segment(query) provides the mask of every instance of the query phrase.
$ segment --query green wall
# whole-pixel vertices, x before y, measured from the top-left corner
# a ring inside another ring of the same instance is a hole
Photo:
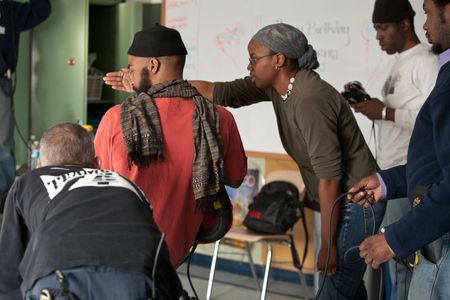
[[[96,110],[98,106],[87,102],[86,96],[87,90],[87,63],[88,52],[94,51],[99,53],[96,67],[105,72],[116,70],[127,66],[127,52],[135,32],[143,28],[143,3],[123,3],[101,7],[97,4],[110,4],[119,2],[114,0],[52,0],[52,13],[48,20],[30,32],[22,33],[20,43],[19,62],[17,70],[17,86],[15,98],[15,108],[18,127],[26,142],[31,134],[36,135],[38,139],[47,128],[61,122],[86,122],[88,110]],[[16,159],[18,165],[26,164],[27,158],[27,147],[16,129],[15,137],[16,145]],[[102,109],[109,105],[122,102],[128,95],[124,93],[113,91],[108,87],[104,87],[102,99],[108,101]],[[67,63],[70,59],[74,59],[75,65],[71,66]]]
[[[143,5],[139,3],[124,3],[117,6],[117,12],[116,16],[117,20],[117,24],[121,24],[123,26],[118,26],[117,30],[116,49],[115,70],[119,70],[122,68],[127,67],[128,63],[128,50],[133,40],[135,33],[143,29]],[[116,103],[121,103],[130,95],[126,93],[115,91],[115,94],[114,98]]]

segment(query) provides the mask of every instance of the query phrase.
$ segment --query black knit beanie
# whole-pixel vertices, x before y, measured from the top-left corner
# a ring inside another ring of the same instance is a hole
[[[399,22],[405,19],[415,16],[415,13],[409,1],[407,0],[376,0],[375,3],[372,19],[372,23],[394,23]]]
[[[149,29],[137,32],[134,37],[133,43],[129,49],[127,54],[140,57],[151,57],[174,56],[178,56],[187,55],[187,51],[181,37],[180,33],[176,30],[158,24]]]

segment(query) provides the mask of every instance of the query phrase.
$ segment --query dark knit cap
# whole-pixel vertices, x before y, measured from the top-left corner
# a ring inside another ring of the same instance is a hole
[[[155,26],[149,29],[137,32],[134,37],[133,42],[128,51],[129,56],[130,55],[141,57],[154,57],[187,55],[187,51],[180,34],[177,30],[156,24]]]
[[[407,0],[376,0],[375,3],[372,19],[372,23],[394,23],[399,22],[405,19],[415,16],[415,13],[409,1]]]

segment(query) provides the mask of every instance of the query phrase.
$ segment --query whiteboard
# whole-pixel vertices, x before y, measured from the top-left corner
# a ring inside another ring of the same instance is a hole
[[[248,61],[247,45],[253,34],[266,25],[281,22],[290,24],[300,29],[307,37],[310,43],[317,50],[320,67],[316,71],[340,92],[346,82],[356,80],[361,82],[372,97],[381,97],[381,88],[397,56],[390,56],[380,50],[371,19],[374,0],[205,0],[165,0],[165,18],[166,26],[179,30],[188,50],[184,78],[213,81],[228,81],[248,75],[247,67]],[[246,150],[280,153],[285,153],[280,141],[274,111],[271,103],[261,103],[238,109],[230,109],[235,117]],[[422,41],[426,41],[422,28],[425,18],[422,7],[422,0],[410,0],[416,13],[415,22],[416,31]],[[356,118],[366,140],[373,150],[373,139],[370,139],[372,123],[364,115],[356,114]]]

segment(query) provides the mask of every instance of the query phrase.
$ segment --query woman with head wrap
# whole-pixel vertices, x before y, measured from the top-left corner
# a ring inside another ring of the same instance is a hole
[[[366,299],[367,295],[362,278],[366,267],[365,262],[359,258],[359,252],[356,248],[352,251],[347,250],[360,244],[373,230],[379,226],[384,213],[384,203],[374,205],[375,219],[360,206],[343,202],[334,209],[331,227],[329,221],[333,202],[342,192],[346,191],[359,180],[377,171],[377,165],[366,144],[348,104],[333,87],[321,79],[319,75],[314,71],[319,65],[315,51],[301,31],[290,25],[281,23],[267,26],[258,31],[248,43],[249,63],[247,67],[250,76],[229,82],[220,82],[190,81],[203,95],[219,104],[236,108],[264,101],[271,101],[275,110],[281,141],[286,151],[298,165],[305,184],[309,201],[313,204],[320,203],[321,214],[315,214],[320,219],[321,229],[320,239],[315,243],[321,245],[317,258],[317,268],[320,273],[323,288],[318,299]],[[112,73],[107,79],[107,83],[118,89],[124,89],[121,78],[113,78],[118,73]],[[330,249],[329,259],[327,264],[327,254]]]
[[[347,103],[333,87],[324,81],[314,71],[319,65],[315,51],[301,31],[290,25],[281,23],[267,26],[258,31],[248,43],[249,61],[247,68],[250,73],[249,77],[228,82],[192,82],[203,95],[225,106],[240,107],[263,101],[272,101],[276,115],[279,133],[285,150],[297,162],[306,186],[308,198],[320,203],[321,237],[321,246],[317,256],[317,268],[321,273],[320,283],[324,285],[318,299],[367,299],[363,279],[366,263],[359,257],[359,250],[347,252],[349,248],[359,245],[373,230],[373,221],[379,227],[384,211],[383,203],[375,208],[375,220],[370,217],[365,220],[365,216],[370,216],[369,212],[363,213],[362,208],[342,202],[333,212],[331,231],[329,233],[329,218],[333,201],[361,178],[376,171],[377,165],[369,150]],[[327,269],[327,252],[330,248],[330,255]]]

